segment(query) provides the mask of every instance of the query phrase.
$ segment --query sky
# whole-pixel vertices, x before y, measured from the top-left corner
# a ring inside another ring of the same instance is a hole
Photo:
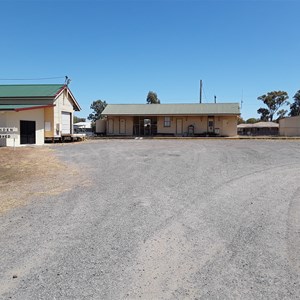
[[[0,84],[51,83],[63,83],[65,74],[71,79],[70,88],[83,110],[75,115],[86,118],[90,112],[90,105],[95,100],[101,99],[110,104],[127,103],[146,103],[146,97],[149,91],[155,91],[162,103],[199,103],[199,81],[203,81],[203,103],[213,102],[216,95],[217,102],[243,102],[240,113],[244,119],[258,117],[257,109],[264,105],[256,98],[271,91],[280,90],[288,92],[291,102],[293,96],[300,88],[300,0],[270,0],[266,1],[252,0],[229,1],[223,0],[118,0],[53,0],[49,1],[11,0],[0,0]],[[13,79],[35,79],[33,80],[11,80]]]

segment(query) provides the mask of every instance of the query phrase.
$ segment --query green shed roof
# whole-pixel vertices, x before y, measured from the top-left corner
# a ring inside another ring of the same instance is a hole
[[[28,84],[24,85],[0,85],[0,98],[15,98],[22,97],[20,98],[31,97],[53,97],[65,86],[62,84]]]
[[[239,115],[240,113],[239,103],[195,103],[193,104],[115,104],[107,105],[102,114],[105,115],[154,115],[152,116],[159,115]]]

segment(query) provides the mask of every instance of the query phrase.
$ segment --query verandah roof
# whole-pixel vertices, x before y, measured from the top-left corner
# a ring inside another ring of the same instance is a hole
[[[196,103],[192,104],[113,104],[107,105],[102,114],[107,116],[118,115],[153,115],[151,116],[160,115],[239,115],[240,113],[239,103]]]
[[[19,111],[28,110],[44,108],[48,107],[52,107],[54,106],[53,104],[47,105],[31,105],[33,104],[27,105],[20,105],[16,104],[8,105],[1,105],[0,103],[0,111]]]

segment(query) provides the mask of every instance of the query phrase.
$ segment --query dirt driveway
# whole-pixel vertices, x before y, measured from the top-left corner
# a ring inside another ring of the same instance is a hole
[[[17,149],[7,148],[0,148],[0,214],[7,212],[12,209],[26,204],[32,199],[36,197],[62,193],[69,190],[77,182],[79,173],[77,168],[73,165],[64,163],[57,158],[53,150],[48,147],[22,147]]]

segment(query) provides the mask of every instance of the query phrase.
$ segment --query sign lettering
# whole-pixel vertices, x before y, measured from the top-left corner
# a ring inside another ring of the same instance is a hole
[[[15,136],[13,136],[9,134],[0,134],[0,138],[3,139],[13,138]]]
[[[0,133],[10,133],[17,132],[18,130],[17,128],[13,127],[0,127]]]

